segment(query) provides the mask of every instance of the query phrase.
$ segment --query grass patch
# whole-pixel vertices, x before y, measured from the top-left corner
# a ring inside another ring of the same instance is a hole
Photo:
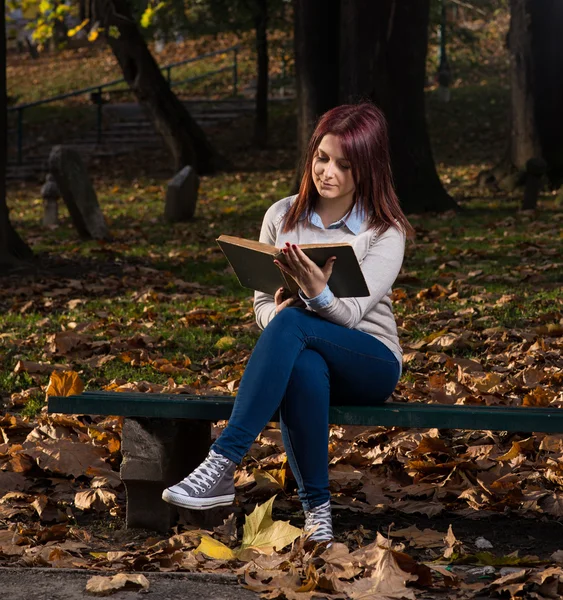
[[[42,275],[25,281],[7,280],[0,290],[0,332],[7,343],[1,348],[0,387],[3,396],[47,381],[48,377],[12,373],[18,360],[68,364],[79,371],[89,387],[98,388],[114,380],[213,384],[235,380],[259,334],[253,326],[252,293],[240,287],[214,240],[222,233],[258,238],[263,214],[272,203],[290,193],[295,155],[295,106],[291,103],[273,103],[270,115],[270,148],[259,151],[248,142],[253,118],[244,118],[213,133],[211,141],[232,160],[235,170],[202,177],[195,220],[170,226],[163,218],[165,187],[170,174],[169,158],[163,152],[133,155],[92,166],[91,172],[98,198],[114,238],[112,242],[80,241],[64,207],[58,228],[41,228],[42,208],[35,186],[23,185],[9,189],[8,202],[13,223],[31,245],[47,269]],[[519,198],[478,192],[475,185],[476,174],[503,152],[507,96],[505,72],[495,77],[488,64],[482,77],[469,71],[455,83],[450,104],[439,103],[432,89],[428,91],[428,117],[438,171],[447,189],[458,198],[464,210],[457,214],[410,216],[418,236],[407,247],[403,268],[395,288],[405,290],[394,306],[404,345],[415,344],[442,330],[457,334],[470,329],[479,341],[446,353],[452,355],[485,358],[488,351],[480,332],[494,326],[532,334],[541,325],[559,323],[563,316],[561,252],[561,211],[550,194],[542,195],[536,214],[518,212]],[[53,350],[53,334],[74,331],[96,347],[94,357],[107,353],[117,358],[98,367],[84,363],[78,350],[73,354]],[[179,363],[190,359],[193,367],[173,374],[158,370],[158,359]],[[107,52],[90,48],[92,65],[109,64]],[[249,62],[241,83],[252,73],[250,55],[241,53],[241,60]],[[230,349],[216,347],[224,336],[235,341]],[[460,54],[460,65],[473,69],[471,56]],[[28,81],[18,80],[22,95],[34,76],[30,73]],[[165,63],[175,59],[169,52],[161,57]],[[71,120],[79,119],[82,108],[78,107]],[[194,42],[193,52],[205,51]],[[96,69],[83,69],[87,78]],[[111,78],[114,72],[99,70]]]

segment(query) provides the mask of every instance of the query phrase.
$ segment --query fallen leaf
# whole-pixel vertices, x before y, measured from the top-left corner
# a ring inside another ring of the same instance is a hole
[[[272,521],[272,507],[276,496],[273,497],[262,505],[257,505],[253,512],[249,515],[247,515],[243,529],[243,536],[241,548],[256,547],[264,551],[280,550],[292,542],[302,534],[302,530],[289,524],[289,522],[277,521]]]
[[[47,396],[64,396],[62,397],[81,394],[84,389],[84,385],[79,376],[75,371],[66,371],[62,372],[54,371],[51,375],[47,388],[46,393]]]
[[[227,546],[221,542],[206,535],[202,535],[199,546],[194,550],[194,554],[201,553],[211,558],[226,560],[232,560],[236,558],[236,553]]]
[[[145,591],[149,589],[150,584],[148,580],[144,575],[140,574],[121,573],[112,577],[96,576],[89,579],[86,585],[86,592],[90,594],[102,596],[109,595],[121,590],[141,590]]]
[[[86,474],[89,468],[94,467],[100,468],[106,465],[102,459],[108,452],[103,448],[84,443],[63,439],[58,440],[46,440],[38,444],[25,443],[25,453],[35,459],[40,468],[56,473],[77,477]]]
[[[75,496],[74,503],[76,507],[82,510],[88,510],[92,509],[98,511],[108,510],[116,505],[117,498],[116,493],[110,490],[99,488],[77,492]]]

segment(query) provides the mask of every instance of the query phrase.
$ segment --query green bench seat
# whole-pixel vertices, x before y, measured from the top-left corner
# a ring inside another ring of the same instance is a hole
[[[162,490],[185,476],[204,459],[211,443],[211,422],[229,419],[235,398],[221,396],[174,395],[124,392],[89,391],[78,395],[48,398],[48,411],[52,413],[123,416],[122,453],[121,477],[125,484],[127,496],[127,526],[166,531],[177,518],[176,510],[161,500]],[[388,402],[377,406],[331,406],[328,418],[332,424],[371,426],[395,426],[409,428],[428,428],[563,433],[563,410],[552,408],[428,404]]]

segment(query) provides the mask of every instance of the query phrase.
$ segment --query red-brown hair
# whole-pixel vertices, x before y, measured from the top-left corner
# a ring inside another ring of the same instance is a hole
[[[297,197],[286,217],[283,231],[289,231],[295,228],[303,214],[310,221],[318,197],[318,193],[312,178],[312,165],[323,137],[329,133],[339,138],[344,156],[351,164],[353,178],[356,186],[353,206],[359,203],[365,215],[369,216],[370,226],[380,234],[387,230],[390,226],[399,226],[409,238],[414,235],[414,230],[403,213],[393,185],[389,148],[387,124],[384,115],[374,104],[367,103],[342,105],[330,110],[321,116],[309,142],[302,179]]]

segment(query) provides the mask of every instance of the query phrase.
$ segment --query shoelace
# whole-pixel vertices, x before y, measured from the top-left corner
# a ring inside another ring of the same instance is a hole
[[[203,492],[214,484],[228,465],[230,461],[225,457],[211,450],[211,452],[201,465],[198,467],[181,482],[198,492]]]
[[[309,539],[313,541],[326,541],[333,538],[332,522],[330,501],[325,502],[327,503],[314,508],[309,511],[305,511],[305,526],[304,528],[306,532],[310,531],[317,526],[315,531],[312,534]]]

